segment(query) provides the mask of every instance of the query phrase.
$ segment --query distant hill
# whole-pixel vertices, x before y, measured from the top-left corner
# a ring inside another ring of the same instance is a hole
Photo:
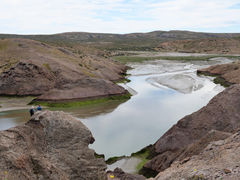
[[[152,50],[156,47],[162,42],[180,40],[190,40],[209,39],[224,38],[229,39],[236,38],[240,37],[240,33],[206,33],[186,31],[153,31],[155,32],[143,33],[119,34],[94,33],[78,32],[71,32],[49,35],[24,35],[4,34],[0,34],[0,38],[24,38],[31,39],[58,45],[63,46],[75,46],[78,44],[83,44],[96,47],[102,49],[114,50],[118,49],[125,50]]]
[[[168,51],[175,52],[195,53],[221,54],[240,54],[240,38],[213,38],[209,39],[204,39],[184,40],[179,40],[164,42],[160,43],[154,50],[163,52],[161,51],[170,52]]]

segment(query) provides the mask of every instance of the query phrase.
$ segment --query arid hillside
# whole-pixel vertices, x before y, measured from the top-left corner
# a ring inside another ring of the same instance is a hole
[[[202,53],[221,54],[240,54],[240,38],[216,38],[212,39],[207,39],[187,40],[180,40],[164,42],[157,46],[156,50],[159,51],[163,51],[170,52],[168,51],[175,52],[181,52],[198,53]]]
[[[117,63],[98,55],[96,52],[83,47],[77,49],[52,46],[38,41],[23,39],[5,39],[0,41],[0,95],[17,95],[21,96],[26,95],[32,95],[37,96],[41,95],[40,99],[55,101],[62,100],[84,99],[89,98],[104,96],[124,94],[125,90],[112,82],[122,78],[122,76],[125,72],[126,68],[125,66]]]
[[[160,43],[179,40],[195,40],[214,39],[225,38],[229,39],[236,38],[240,37],[240,33],[206,33],[186,31],[179,31],[175,30],[173,31],[157,31],[146,33],[117,34],[96,33],[78,32],[69,32],[57,34],[49,35],[24,35],[4,34],[0,34],[0,38],[24,38],[31,39],[58,45],[63,46],[69,46],[84,45],[90,47],[94,47],[99,49],[116,50],[154,50],[158,47]]]

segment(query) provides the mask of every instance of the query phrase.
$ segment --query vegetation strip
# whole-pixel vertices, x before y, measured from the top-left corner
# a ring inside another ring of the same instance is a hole
[[[54,107],[59,108],[74,107],[85,106],[95,104],[102,103],[113,100],[126,100],[131,98],[131,94],[129,93],[122,95],[118,95],[106,97],[101,97],[96,99],[84,100],[79,101],[61,102],[49,102],[33,100],[30,104],[40,105],[48,107]]]
[[[208,72],[200,71],[198,69],[197,74],[197,75],[202,76],[200,75],[214,77],[213,81],[215,84],[219,84],[224,87],[228,87],[232,85],[234,83],[231,83],[227,81],[222,77],[220,76],[222,75],[216,74],[212,74]]]
[[[139,172],[143,167],[145,163],[149,160],[150,160],[149,155],[150,157],[150,153],[152,146],[153,145],[150,145],[146,147],[139,151],[135,153],[132,153],[131,156],[120,156],[112,157],[106,160],[106,162],[109,166],[110,165],[122,159],[127,158],[133,158],[131,157],[139,158],[141,161],[136,167],[137,172]]]
[[[173,60],[190,61],[208,61],[212,58],[223,57],[229,58],[231,59],[240,58],[240,56],[222,55],[208,55],[206,56],[152,56],[148,57],[138,56],[114,56],[113,59],[118,61],[122,63],[135,62],[141,62],[151,60]]]
[[[123,79],[115,81],[116,84],[122,83],[126,84],[125,83],[131,82],[131,80],[126,78],[123,78]]]

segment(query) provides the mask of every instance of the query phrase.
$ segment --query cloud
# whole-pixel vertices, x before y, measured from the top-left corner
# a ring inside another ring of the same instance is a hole
[[[221,0],[138,0],[53,0],[49,1],[45,0],[1,0],[0,11],[0,33],[19,33],[24,34],[47,33],[54,33],[72,31],[105,32],[118,33],[141,32],[156,30],[163,30],[180,29],[202,31],[213,31],[221,32],[225,30],[236,32],[240,30],[240,9],[238,0],[231,0],[227,1]]]

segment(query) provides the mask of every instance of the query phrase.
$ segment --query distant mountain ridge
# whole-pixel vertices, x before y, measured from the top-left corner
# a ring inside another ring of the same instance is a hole
[[[28,35],[6,34],[0,34],[0,38],[22,38],[36,40],[43,42],[54,44],[54,45],[75,46],[79,44],[86,44],[89,46],[93,46],[101,49],[116,50],[155,50],[153,49],[160,46],[158,45],[164,42],[183,40],[194,40],[217,39],[240,39],[240,33],[205,33],[201,32],[181,31],[173,30],[175,31],[155,31],[147,33],[141,33],[119,34],[96,33],[80,32],[70,32],[48,35]]]
[[[33,39],[39,40],[39,38],[43,39],[48,38],[53,38],[65,39],[84,42],[88,41],[93,42],[105,40],[104,41],[110,40],[108,41],[121,40],[136,39],[143,38],[163,40],[174,40],[189,39],[193,39],[214,38],[227,38],[240,37],[240,33],[206,33],[202,32],[182,31],[174,30],[172,31],[155,31],[147,33],[136,33],[122,34],[100,33],[77,32],[68,32],[56,34],[48,35],[28,35],[6,34],[0,34],[1,39],[2,38],[15,38],[17,37]]]

